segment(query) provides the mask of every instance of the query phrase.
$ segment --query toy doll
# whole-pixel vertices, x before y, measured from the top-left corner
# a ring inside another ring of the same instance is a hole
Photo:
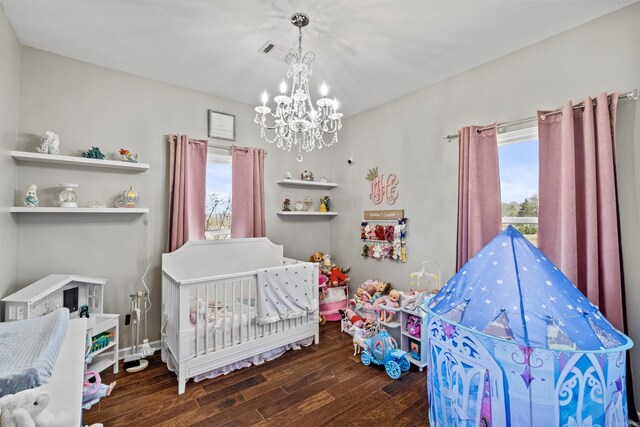
[[[400,292],[394,289],[390,291],[388,295],[383,296],[376,300],[374,306],[379,313],[381,321],[387,323],[392,321],[396,311],[384,310],[383,307],[399,308]]]
[[[354,326],[359,328],[363,328],[367,325],[371,325],[375,323],[376,319],[374,315],[369,313],[364,314],[365,317],[362,317],[357,314],[351,309],[347,308],[348,309],[339,309],[339,311],[343,320],[349,322]]]
[[[358,327],[354,325],[353,327],[354,331],[353,336],[354,356],[358,354],[361,348],[367,349],[366,342],[366,329],[363,327]]]
[[[383,296],[384,293],[389,291],[390,287],[389,283],[378,281],[375,287],[376,290],[370,301],[372,304],[376,302],[376,300]]]

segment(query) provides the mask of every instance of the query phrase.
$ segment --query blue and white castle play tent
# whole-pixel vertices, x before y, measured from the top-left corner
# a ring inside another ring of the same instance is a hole
[[[514,228],[509,226],[480,251],[431,299],[423,303],[429,339],[428,389],[431,425],[435,427],[507,426],[618,427],[627,425],[627,400],[625,384],[626,360],[625,351],[632,346],[631,340],[612,326],[599,311],[549,260]]]

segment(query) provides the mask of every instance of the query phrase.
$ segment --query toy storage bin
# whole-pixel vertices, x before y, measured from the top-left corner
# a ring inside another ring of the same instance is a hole
[[[92,336],[92,340],[91,353],[106,347],[110,344],[113,337],[113,333],[109,332],[105,332],[93,337]]]

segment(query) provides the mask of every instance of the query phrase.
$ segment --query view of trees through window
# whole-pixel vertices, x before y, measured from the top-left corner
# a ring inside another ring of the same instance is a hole
[[[500,145],[498,149],[500,170],[502,213],[504,227],[510,224],[517,228],[528,240],[537,246],[537,239],[538,227],[537,223],[538,213],[538,140],[528,140],[520,142]]]
[[[207,165],[206,199],[205,210],[205,235],[207,240],[228,239],[230,238],[232,204],[231,193],[231,160],[230,156],[223,156],[210,154]]]

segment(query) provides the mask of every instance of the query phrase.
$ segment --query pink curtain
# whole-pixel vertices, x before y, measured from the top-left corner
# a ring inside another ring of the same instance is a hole
[[[562,108],[560,114],[546,114],[540,111],[538,120],[540,169],[539,188],[539,225],[538,246],[599,309],[617,329],[624,331],[624,311],[619,241],[614,151],[617,93],[609,97],[604,93],[597,97],[595,107],[591,98],[585,100],[582,107],[576,108],[568,101]]]
[[[480,127],[476,126],[462,128],[459,132],[458,208],[457,253],[457,271],[501,230],[501,209],[500,186],[497,143],[497,132],[495,127],[479,132]]]
[[[243,148],[234,146],[232,152],[232,211],[231,238],[252,237],[266,237],[265,220],[264,193],[264,150],[256,148]]]
[[[189,139],[186,135],[171,135],[169,137],[169,151],[170,155],[169,170],[169,237],[168,248],[169,252],[176,250],[189,240],[204,240],[205,224],[205,201],[206,183],[207,141]]]

